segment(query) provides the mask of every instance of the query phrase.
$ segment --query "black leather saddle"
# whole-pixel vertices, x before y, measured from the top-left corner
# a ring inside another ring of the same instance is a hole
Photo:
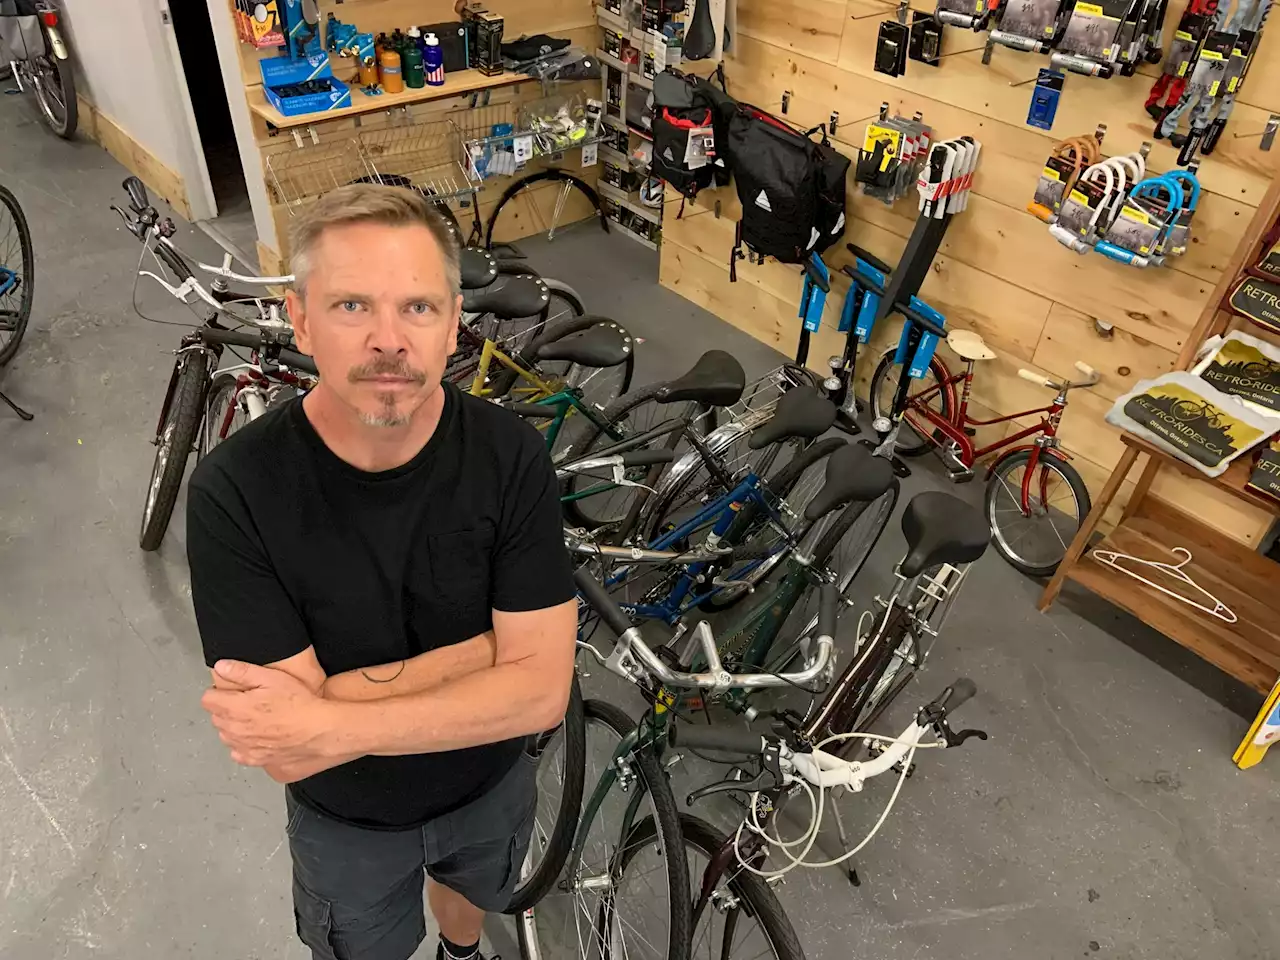
[[[981,511],[952,495],[941,492],[926,492],[914,496],[905,509],[902,520],[902,530],[908,546],[908,552],[900,567],[901,576],[913,577],[930,568],[944,563],[955,564],[972,562],[982,556],[990,539],[991,531],[988,523]]]
[[[460,255],[461,277],[461,286],[464,291],[477,290],[487,287],[495,281],[498,275],[497,263],[491,254],[484,250],[475,248],[464,248]]]
[[[547,309],[550,301],[548,289],[539,278],[523,276],[511,278],[502,286],[493,285],[469,294],[464,292],[463,311],[475,314],[490,314],[499,319],[510,319],[539,316]]]
[[[875,456],[863,447],[846,443],[827,458],[824,483],[822,487],[805,508],[804,515],[807,520],[815,521],[832,510],[853,502],[870,502],[888,490],[894,480],[893,468],[886,458]]]
[[[739,401],[745,388],[745,373],[741,365],[732,355],[720,350],[711,350],[704,353],[687,373],[667,383],[656,397],[659,403],[668,403],[693,401],[710,406],[719,407],[729,406]]]
[[[632,354],[634,345],[631,335],[615,322],[600,317],[599,321],[587,329],[560,338],[538,348],[535,355],[538,360],[552,361],[559,360],[596,368],[612,367],[622,363]]]
[[[771,419],[752,431],[748,445],[750,449],[759,449],[781,440],[791,438],[813,439],[820,436],[834,425],[837,411],[831,402],[810,389],[799,387],[786,392],[778,401]]]

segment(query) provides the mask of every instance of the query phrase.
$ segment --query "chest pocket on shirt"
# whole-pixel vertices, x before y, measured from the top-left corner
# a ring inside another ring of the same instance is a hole
[[[428,540],[431,574],[429,588],[433,595],[424,599],[433,612],[446,621],[439,625],[444,633],[462,632],[458,639],[465,639],[487,628],[490,620],[492,583],[492,554],[496,530],[490,525],[486,524],[472,529],[429,535]]]

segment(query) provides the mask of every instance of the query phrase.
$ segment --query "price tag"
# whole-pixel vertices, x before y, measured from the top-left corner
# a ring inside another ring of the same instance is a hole
[[[532,135],[524,135],[515,138],[513,144],[513,153],[517,164],[522,164],[527,162],[533,158],[533,139]]]
[[[655,73],[661,72],[667,67],[667,45],[665,36],[659,31],[650,31],[649,38],[652,46],[653,68]]]
[[[584,169],[596,165],[598,158],[598,143],[593,143],[588,144],[583,147],[581,152],[582,156],[581,165]]]

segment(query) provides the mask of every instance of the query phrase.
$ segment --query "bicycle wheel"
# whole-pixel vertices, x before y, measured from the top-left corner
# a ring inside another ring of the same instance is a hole
[[[658,403],[657,396],[667,383],[658,381],[620,397],[600,413],[603,427],[585,422],[562,453],[578,458],[646,432],[679,415],[683,405]],[[563,507],[566,518],[571,524],[591,529],[621,521],[626,515],[637,489],[624,487],[565,502]],[[566,495],[581,493],[600,483],[590,477],[571,477],[563,488]],[[715,408],[705,408],[690,428],[708,432],[714,429],[717,416]],[[649,468],[635,468],[627,473],[629,480],[643,480]],[[660,437],[649,444],[645,449],[663,449],[670,441],[670,437]],[[682,438],[674,451],[678,458],[690,449],[688,441]]]
[[[1063,460],[1042,452],[1030,480],[1028,499],[1030,515],[1024,515],[1021,506],[1021,493],[1032,451],[1024,450],[1010,455],[996,466],[986,491],[985,508],[996,548],[1006,561],[1028,576],[1045,577],[1054,573],[1091,508],[1091,499],[1086,485],[1076,470]]]
[[[538,801],[530,847],[521,870],[521,877],[513,893],[511,902],[504,912],[518,913],[536,904],[550,889],[561,872],[570,853],[579,817],[585,776],[586,736],[583,699],[577,674],[573,678],[565,719],[560,726],[533,739],[533,746],[537,764]]]
[[[889,350],[881,359],[873,375],[870,388],[873,418],[889,418],[899,381],[899,365],[894,362],[895,351]],[[923,455],[931,448],[934,429],[923,416],[909,407],[902,420],[895,448],[900,455],[911,457]],[[910,396],[917,396],[947,380],[947,371],[936,356],[931,362],[928,374],[917,381]],[[926,406],[945,419],[951,419],[951,403],[948,389],[944,388],[935,392],[929,399]]]
[[[52,55],[42,55],[32,60],[32,71],[35,81],[35,96],[46,123],[57,136],[66,139],[73,137],[78,123],[78,106],[73,72],[68,62],[61,62]]]
[[[745,547],[760,558],[728,566],[714,575],[742,586],[729,587],[703,601],[699,609],[709,613],[719,612],[737,604],[777,569],[789,551],[782,548],[782,533],[768,521],[768,516],[754,500],[742,508],[722,539],[723,546]],[[808,445],[764,482],[762,492],[779,514],[784,528],[790,533],[802,524],[804,507],[825,481],[826,458],[846,443],[841,438],[832,438]]]
[[[34,252],[28,223],[16,197],[4,186],[0,185],[0,366],[5,365],[15,355],[23,337],[30,318],[34,293]]]
[[[200,440],[197,450],[197,458],[201,459],[219,444],[249,422],[248,411],[238,402],[239,386],[238,376],[228,373],[216,375],[209,388],[205,414],[200,432]]]
[[[642,746],[627,756],[628,790],[615,783],[588,829],[581,859],[569,864],[565,878],[517,920],[517,937],[523,960],[600,960],[610,957],[632,960],[689,960],[689,927],[692,902],[676,803],[653,749]],[[610,765],[619,742],[637,727],[620,707],[590,699],[583,704],[586,729],[586,782],[593,785]]]
[[[763,879],[743,869],[735,860],[727,865],[710,894],[709,902],[693,923],[691,958],[773,958],[777,960],[804,960],[804,953],[795,931],[780,902]],[[701,891],[705,871],[715,857],[728,846],[729,838],[704,821],[688,814],[681,814],[680,821],[692,891]]]
[[[143,551],[153,551],[159,547],[169,524],[184,475],[188,456],[195,447],[205,410],[205,401],[209,380],[205,356],[197,351],[182,355],[176,380],[160,435],[144,508],[139,543]]]
[[[575,176],[558,169],[549,169],[535,173],[516,181],[508,186],[490,214],[485,229],[485,246],[487,250],[494,246],[495,227],[502,212],[519,193],[540,183],[549,182],[555,183],[562,189],[576,189],[584,195],[591,204],[603,232],[609,233],[608,220],[604,212],[599,196],[591,186]],[[553,235],[559,224],[552,222],[549,233]],[[561,207],[557,203],[557,211]]]

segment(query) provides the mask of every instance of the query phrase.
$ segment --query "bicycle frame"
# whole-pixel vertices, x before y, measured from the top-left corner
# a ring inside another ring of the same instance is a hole
[[[243,364],[217,372],[230,373],[240,370],[237,376],[236,389],[218,430],[219,440],[225,439],[233,421],[239,400],[243,392],[251,386],[269,388],[274,384],[288,385],[297,388],[305,388],[303,381],[295,375],[284,370],[280,370],[272,377],[265,376],[259,368],[252,364]],[[262,411],[252,413],[252,419],[256,419]]]

